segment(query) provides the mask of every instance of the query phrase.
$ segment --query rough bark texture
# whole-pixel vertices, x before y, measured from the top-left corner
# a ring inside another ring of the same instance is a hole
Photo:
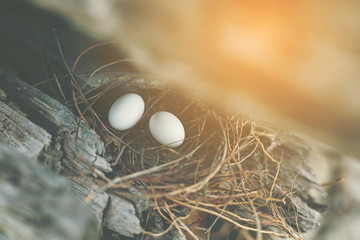
[[[75,141],[75,132],[68,135],[77,118],[65,106],[34,88],[23,90],[28,85],[13,75],[1,68],[0,73],[0,85],[8,97],[5,102],[22,110],[16,110],[8,106],[4,101],[0,102],[2,118],[2,125],[0,125],[1,135],[0,142],[8,144],[25,154],[32,157],[36,156],[51,168],[55,169],[72,181],[75,196],[81,200],[104,184],[104,182],[91,175],[91,169],[87,166],[88,164],[98,169],[98,173],[112,171],[107,160],[104,145],[99,139],[96,133],[81,124]],[[141,232],[139,219],[135,215],[135,208],[131,203],[112,194],[103,193],[97,195],[94,200],[90,202],[88,206],[96,217],[97,221],[97,234],[102,231],[103,220],[110,229],[122,236],[132,236]],[[113,211],[122,213],[114,216]],[[61,239],[82,239],[64,237]],[[3,216],[11,215],[10,210]],[[120,224],[119,217],[125,220]],[[8,229],[10,235],[14,229]],[[26,197],[23,203],[26,207]],[[29,149],[23,147],[30,145]],[[14,217],[22,212],[12,215]],[[73,206],[68,206],[70,211]],[[60,213],[59,219],[63,218]],[[64,148],[68,150],[65,154]],[[4,209],[9,208],[4,205]],[[59,213],[62,209],[58,208]],[[105,210],[109,208],[110,212]]]
[[[0,133],[0,140],[4,143],[16,149],[20,152],[29,157],[37,157],[46,145],[47,147],[51,140],[51,135],[49,134],[43,129],[36,125],[32,122],[28,120],[24,114],[18,110],[16,110],[7,105],[2,101],[0,101],[0,129],[2,130]]]

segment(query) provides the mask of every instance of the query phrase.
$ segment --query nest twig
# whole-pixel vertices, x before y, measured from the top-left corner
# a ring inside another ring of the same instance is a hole
[[[300,175],[303,159],[307,157],[307,148],[300,144],[295,145],[297,149],[291,149],[276,141],[279,131],[266,127],[250,118],[239,115],[231,115],[206,104],[200,100],[177,91],[165,89],[155,83],[141,80],[135,76],[124,76],[113,79],[98,88],[82,93],[73,76],[71,80],[78,94],[74,94],[74,105],[82,119],[95,129],[103,139],[113,158],[112,164],[114,171],[105,178],[109,182],[92,195],[88,196],[85,201],[91,201],[96,194],[109,189],[117,192],[134,184],[147,197],[153,199],[155,205],[153,211],[158,213],[168,224],[168,228],[161,232],[144,231],[144,234],[156,237],[162,236],[174,227],[183,235],[198,240],[200,235],[208,236],[218,221],[223,220],[238,228],[255,233],[256,239],[262,239],[264,234],[288,237],[292,239],[302,239],[301,232],[308,230],[303,218],[299,224],[301,206],[297,206],[296,195],[312,184],[298,186],[295,182]],[[107,124],[107,112],[112,102],[121,95],[134,91],[142,96],[146,102],[146,110],[140,122],[129,131],[116,131]],[[181,146],[173,149],[160,145],[151,137],[148,127],[149,118],[156,112],[165,110],[174,113],[182,122],[186,131],[186,139]],[[102,69],[97,69],[91,77]],[[300,139],[292,139],[296,142]],[[81,111],[80,105],[84,106]]]
[[[197,99],[185,97],[181,94],[159,88],[149,88],[135,81],[117,81],[118,85],[113,84],[102,89],[88,98],[96,102],[93,108],[95,113],[109,107],[115,96],[119,96],[133,88],[131,92],[138,92],[146,101],[146,111],[141,121],[132,129],[121,132],[111,129],[106,122],[106,111],[96,115],[95,121],[89,117],[88,121],[97,127],[106,141],[108,149],[113,154],[114,178],[98,192],[111,188],[115,189],[141,182],[138,186],[148,198],[152,198],[156,204],[155,210],[169,223],[169,229],[174,226],[180,231],[185,231],[191,237],[195,238],[195,234],[192,229],[202,226],[204,221],[197,224],[190,216],[195,212],[216,217],[212,223],[207,223],[206,231],[210,231],[215,222],[221,219],[231,223],[236,227],[257,233],[257,239],[261,239],[263,234],[269,234],[279,236],[285,236],[295,239],[301,238],[300,227],[294,226],[293,221],[296,217],[297,206],[291,199],[294,190],[282,186],[279,174],[281,167],[281,153],[277,152],[275,157],[267,151],[276,135],[276,131],[262,126],[251,120],[246,119],[239,115],[230,115],[205,104]],[[177,115],[184,125],[186,130],[186,141],[179,147],[174,149],[159,145],[149,134],[147,123],[153,113],[161,110],[167,110]],[[182,215],[172,210],[180,206],[184,209]],[[169,230],[159,233],[143,232],[154,236],[160,236]],[[285,212],[286,208],[294,211],[292,216]],[[117,87],[128,84],[125,90]],[[91,200],[91,195],[87,200]]]

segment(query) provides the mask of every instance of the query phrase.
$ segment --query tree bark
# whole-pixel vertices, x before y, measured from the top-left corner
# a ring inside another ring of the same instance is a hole
[[[67,108],[47,95],[34,88],[24,90],[28,85],[15,76],[0,68],[0,88],[7,94],[6,102],[0,100],[0,115],[1,119],[0,132],[0,142],[5,143],[13,147],[23,154],[30,157],[36,157],[41,161],[46,163],[49,168],[55,169],[71,180],[75,196],[81,201],[88,195],[100,188],[105,183],[92,175],[92,170],[87,165],[97,168],[97,175],[112,171],[110,165],[107,161],[107,155],[103,143],[99,139],[96,133],[86,127],[81,123],[78,132],[69,133],[78,119]],[[130,237],[141,233],[142,229],[133,204],[111,193],[103,193],[96,195],[94,200],[89,203],[88,207],[96,217],[97,227],[97,233],[101,233],[104,222],[106,227],[120,235]],[[7,211],[4,217],[14,217],[23,214],[20,207],[18,213],[13,213],[8,209],[10,205],[1,207]],[[51,175],[45,171],[44,174],[48,174],[46,182],[51,182]],[[7,234],[13,234],[15,227],[7,230]],[[44,206],[45,209],[56,209],[55,206]],[[59,239],[82,239],[78,238],[59,237]],[[69,206],[68,211],[72,209],[77,207]],[[42,176],[40,169],[36,174]],[[66,218],[59,214],[59,219]],[[121,213],[120,215],[112,214],[115,212]],[[27,206],[26,200],[22,205]],[[118,221],[126,218],[125,222]],[[58,208],[60,214],[63,209]],[[20,192],[24,189],[16,189]],[[84,214],[78,214],[79,218]],[[41,225],[32,227],[35,229]],[[50,228],[56,228],[56,224]],[[63,151],[65,147],[68,152]],[[68,193],[67,197],[72,196]]]

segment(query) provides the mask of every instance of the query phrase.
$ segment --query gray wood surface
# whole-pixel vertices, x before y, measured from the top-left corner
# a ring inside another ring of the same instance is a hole
[[[2,130],[0,133],[0,141],[8,145],[13,147],[25,155],[29,157],[36,157],[40,154],[44,147],[49,145],[51,140],[51,135],[46,132],[46,131],[27,119],[25,114],[22,113],[18,110],[12,108],[6,104],[2,101],[0,101],[0,129]]]
[[[96,218],[79,200],[74,198],[73,192],[70,181],[54,173],[42,166],[34,159],[29,158],[19,153],[15,149],[1,143],[0,145],[0,230],[3,234],[2,239],[7,239],[6,236],[10,239],[27,239],[31,240],[46,239],[56,240],[65,239],[73,240],[86,239],[93,240],[98,239],[100,232],[98,227]]]
[[[96,168],[98,174],[111,171],[110,165],[107,161],[108,157],[103,144],[95,132],[81,124],[75,142],[75,132],[68,135],[69,131],[74,125],[77,119],[66,107],[35,88],[23,90],[28,85],[17,77],[4,69],[0,69],[0,87],[8,96],[0,102],[1,109],[0,142],[7,144],[27,156],[34,157],[47,164],[48,168],[54,169],[71,180],[75,196],[81,201],[87,196],[106,183],[94,176],[92,167]],[[129,202],[113,194],[103,193],[98,195],[87,206],[96,217],[96,227],[91,227],[99,236],[105,220],[105,226],[119,235],[130,236],[141,233],[142,229],[138,218],[135,214],[135,207]],[[5,208],[4,219],[8,216],[14,218],[18,215],[25,214],[20,207],[14,215],[7,206],[0,206],[3,212]],[[28,228],[39,231],[44,227],[44,231],[52,231],[51,228],[56,228],[56,224],[46,229],[43,222],[38,226],[29,225]],[[58,218],[61,222],[65,217],[60,212],[64,209],[44,205],[44,209],[49,208],[59,212]],[[13,239],[26,239],[16,237],[15,228],[7,228],[6,232]],[[83,239],[80,237],[54,236],[54,239]],[[107,208],[122,214],[105,214]],[[51,175],[45,171],[47,182],[51,182]],[[18,204],[26,207],[28,203],[24,199]],[[119,217],[127,220],[119,225]],[[67,211],[78,207],[69,205]],[[19,237],[27,231],[25,227],[23,232],[19,231]],[[64,145],[68,149],[68,153],[64,153]],[[18,161],[26,161],[21,157]],[[46,194],[51,195],[51,190]],[[73,196],[69,193],[66,197]],[[82,214],[77,214],[80,219]],[[17,189],[20,193],[23,189]],[[14,225],[20,228],[22,225]],[[40,170],[36,173],[41,175]],[[39,203],[43,202],[40,197]],[[45,193],[48,188],[44,188]]]

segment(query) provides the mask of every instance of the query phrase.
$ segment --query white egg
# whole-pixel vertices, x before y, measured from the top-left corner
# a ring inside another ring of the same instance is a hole
[[[183,142],[185,138],[185,131],[182,123],[176,116],[169,112],[161,111],[156,113],[150,118],[149,127],[151,133],[154,138],[160,143],[169,147],[176,147],[180,146]]]
[[[108,118],[109,123],[114,129],[121,130],[125,130],[129,129],[135,125],[141,118],[144,112],[145,106],[144,100],[137,94],[133,93],[129,93],[122,96],[115,101],[112,105],[109,111]]]

